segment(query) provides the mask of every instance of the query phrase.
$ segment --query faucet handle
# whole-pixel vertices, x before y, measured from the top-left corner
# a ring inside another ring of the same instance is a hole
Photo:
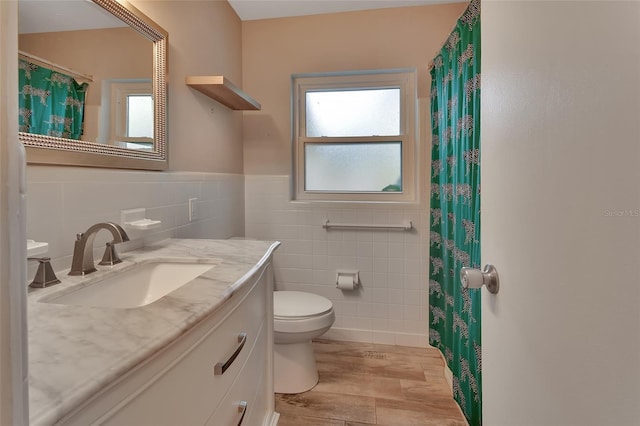
[[[103,255],[102,260],[97,264],[102,265],[114,265],[122,262],[116,250],[116,245],[110,242],[106,243],[105,251]]]
[[[39,263],[34,279],[29,286],[33,288],[45,288],[52,285],[57,284],[61,282],[55,274],[51,265],[49,257],[43,257],[41,258],[28,258],[28,260],[37,260]]]

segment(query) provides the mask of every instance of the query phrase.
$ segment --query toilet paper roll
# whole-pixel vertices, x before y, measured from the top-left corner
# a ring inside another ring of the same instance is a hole
[[[355,287],[354,276],[350,275],[339,275],[338,277],[337,284],[337,288],[341,289],[342,290],[354,290]]]

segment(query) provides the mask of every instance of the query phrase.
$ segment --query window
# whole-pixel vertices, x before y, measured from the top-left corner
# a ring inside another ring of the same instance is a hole
[[[390,70],[293,76],[293,106],[294,183],[296,200],[372,201],[415,201],[416,118],[415,70]]]
[[[153,150],[154,126],[154,104],[152,94],[152,82],[120,82],[111,84],[111,103],[113,111],[112,118],[112,144],[130,149],[147,150]]]

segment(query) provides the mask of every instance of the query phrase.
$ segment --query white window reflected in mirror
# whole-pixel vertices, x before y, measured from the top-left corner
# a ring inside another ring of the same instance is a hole
[[[107,119],[101,121],[109,124],[110,132],[106,129],[100,131],[100,137],[105,139],[105,143],[125,148],[150,151],[154,149],[154,135],[153,86],[151,80],[136,80],[132,81],[120,80],[111,80],[103,83],[110,87],[102,92],[109,94],[109,99],[102,102],[108,105],[103,114],[108,114]]]

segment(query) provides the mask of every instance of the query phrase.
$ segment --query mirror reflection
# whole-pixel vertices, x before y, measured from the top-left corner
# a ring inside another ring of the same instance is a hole
[[[89,1],[50,0],[40,1],[19,0],[19,123],[21,132],[67,139],[91,142],[131,149],[154,151],[154,110],[153,87],[154,43],[149,39],[99,6]]]
[[[19,133],[19,139],[26,146],[27,163],[153,170],[164,170],[168,169],[167,150],[167,59],[168,33],[155,22],[125,0],[19,0],[20,49],[27,60],[19,66],[22,78],[19,96],[25,97],[19,119],[24,131]],[[50,87],[39,87],[33,80],[27,81],[27,73],[32,76],[37,70],[47,74],[38,81]],[[55,113],[45,111],[56,107]],[[72,83],[63,91],[66,82]],[[54,89],[61,92],[53,96]]]

